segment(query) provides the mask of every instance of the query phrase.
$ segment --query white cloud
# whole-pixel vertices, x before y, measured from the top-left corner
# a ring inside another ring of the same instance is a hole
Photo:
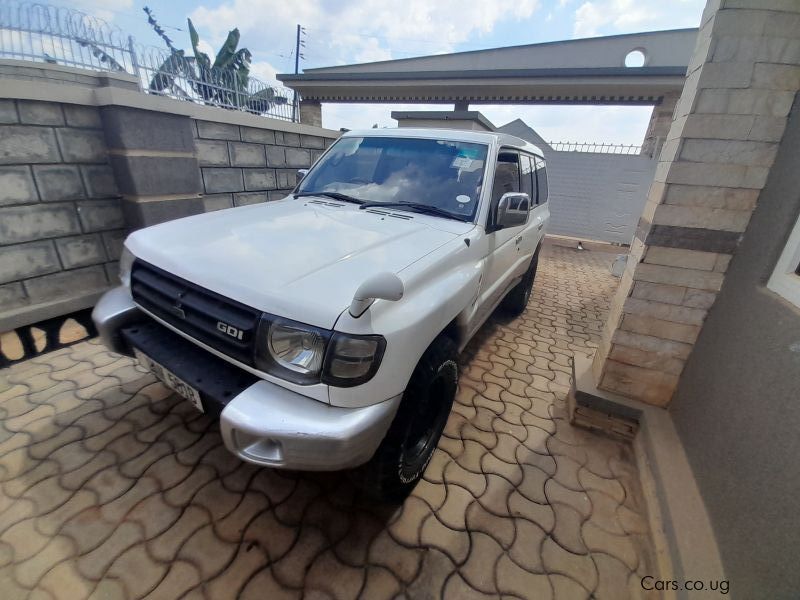
[[[133,0],[74,0],[70,3],[72,7],[98,18],[102,19],[108,22],[112,22],[119,11],[128,11],[133,5]]]
[[[629,33],[647,30],[692,27],[698,26],[705,2],[701,0],[675,0],[667,3],[662,0],[587,0],[575,10],[575,19],[573,31],[574,37],[586,37],[618,33]]]
[[[239,26],[243,43],[255,53],[259,51],[287,54],[294,46],[295,27],[298,22],[306,28],[305,65],[319,66],[400,58],[412,54],[432,54],[451,51],[457,44],[491,33],[501,21],[525,19],[531,16],[539,6],[539,0],[487,0],[467,5],[461,0],[351,0],[347,2],[332,0],[297,0],[291,3],[280,0],[228,0],[215,7],[199,6],[190,15],[194,23],[209,33],[214,43],[222,40],[229,29]]]
[[[264,82],[272,82],[276,81],[276,68],[270,63],[266,61],[252,61],[250,71],[251,75]]]

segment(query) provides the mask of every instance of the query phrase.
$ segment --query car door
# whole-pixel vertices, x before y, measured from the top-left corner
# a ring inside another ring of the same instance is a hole
[[[535,229],[535,235],[536,245],[543,238],[550,220],[548,188],[547,166],[544,158],[537,156],[534,158],[536,167],[534,172],[536,188],[535,200],[532,204],[531,211],[531,227]]]
[[[518,246],[523,231],[529,223],[492,231],[491,216],[503,194],[510,192],[521,192],[520,177],[520,154],[516,150],[503,149],[499,151],[491,194],[489,223],[487,221],[487,253],[481,290],[482,309],[480,313],[491,310],[506,291],[514,277],[513,268],[518,259]],[[514,210],[528,210],[526,205],[518,206],[510,207]]]

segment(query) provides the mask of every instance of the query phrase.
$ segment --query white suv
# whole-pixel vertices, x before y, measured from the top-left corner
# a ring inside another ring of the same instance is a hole
[[[137,231],[127,238],[121,264],[121,286],[106,293],[92,313],[103,342],[112,350],[133,356],[202,411],[219,415],[226,448],[243,459],[263,466],[307,470],[335,470],[355,467],[368,488],[383,499],[402,499],[421,477],[445,425],[458,384],[457,355],[499,303],[519,314],[528,303],[537,267],[538,254],[548,219],[546,165],[540,149],[506,134],[429,129],[374,130],[347,133],[337,140],[305,175],[293,193],[283,200],[183,218]]]

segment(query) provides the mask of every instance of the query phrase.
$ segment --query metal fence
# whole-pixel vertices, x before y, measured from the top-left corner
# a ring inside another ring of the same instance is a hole
[[[191,56],[182,60],[175,55],[158,48],[142,46],[120,29],[100,19],[73,9],[36,3],[0,1],[0,57],[61,65],[87,69],[127,73],[136,77],[143,92],[286,120],[293,121],[292,90],[278,85],[270,85],[249,76],[245,81],[235,71],[226,69],[200,69]]]
[[[643,154],[643,146],[639,145],[618,144],[606,143],[578,142],[549,142],[549,144],[554,151],[569,152],[579,152],[608,154],[631,155],[639,155]]]

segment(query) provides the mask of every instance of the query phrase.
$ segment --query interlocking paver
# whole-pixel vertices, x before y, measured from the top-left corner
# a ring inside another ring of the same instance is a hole
[[[0,588],[3,598],[213,598],[455,598],[637,598],[640,575],[653,570],[647,522],[630,446],[570,426],[565,405],[572,352],[593,353],[616,281],[607,270],[615,255],[548,244],[544,248],[532,299],[525,313],[514,320],[494,315],[464,351],[459,390],[445,434],[419,485],[401,507],[378,506],[356,491],[343,474],[300,474],[260,469],[241,462],[224,449],[217,424],[175,396],[131,360],[109,353],[94,339],[0,370]]]

